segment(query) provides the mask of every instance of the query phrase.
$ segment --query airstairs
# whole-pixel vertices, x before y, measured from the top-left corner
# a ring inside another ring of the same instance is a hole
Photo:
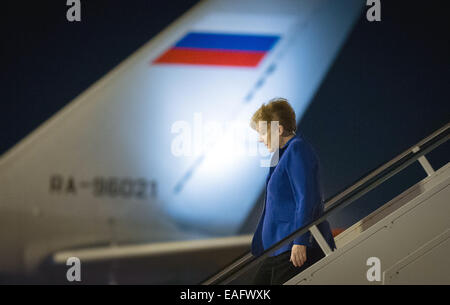
[[[424,155],[449,140],[449,123],[431,135],[377,169],[347,189],[326,202],[325,212],[322,216],[294,232],[265,251],[262,255],[255,257],[249,252],[218,273],[206,280],[201,284],[227,284],[245,277],[250,278],[249,273],[255,272],[255,266],[276,250],[309,230],[325,253],[323,258],[286,282],[285,285],[332,284],[360,284],[450,284],[450,162],[435,171]],[[335,237],[337,248],[332,252],[315,226],[332,214],[354,201],[416,161],[418,161],[427,174],[425,178],[403,192]]]

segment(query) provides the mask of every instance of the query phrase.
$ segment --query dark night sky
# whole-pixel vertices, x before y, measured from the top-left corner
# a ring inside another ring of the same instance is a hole
[[[350,35],[300,123],[299,129],[318,151],[322,162],[325,196],[329,197],[349,186],[363,175],[391,159],[448,122],[450,117],[449,79],[450,59],[448,12],[443,9],[443,1],[386,1],[382,1],[382,22],[369,23],[363,14]],[[192,0],[174,1],[118,1],[82,0],[82,23],[69,23],[66,19],[66,0],[56,1],[10,1],[2,6],[3,14],[8,15],[2,21],[2,62],[1,76],[2,92],[0,118],[0,155],[11,147],[172,22],[197,2]],[[346,216],[332,218],[332,226],[346,226],[426,176],[421,167],[415,164],[356,202],[344,211]],[[448,162],[449,143],[429,155],[430,163],[437,168]]]
[[[450,121],[449,92],[450,53],[448,17],[439,1],[418,2],[410,1],[382,1],[382,21],[369,23],[364,13],[361,17],[315,96],[302,121],[299,128],[317,149],[322,161],[325,197],[329,198],[350,186],[365,175],[392,159]],[[420,164],[417,162],[345,208],[340,216],[332,218],[333,226],[348,226],[386,202],[425,177],[425,173]],[[446,143],[427,156],[435,170],[449,162],[450,144]]]
[[[3,38],[2,53],[3,60],[1,73],[2,95],[0,129],[2,130],[0,138],[0,155],[7,150],[104,75],[198,2],[193,0],[169,1],[141,1],[81,0],[81,22],[68,22],[66,18],[66,0],[56,1],[11,1],[2,8],[8,17],[2,19]]]

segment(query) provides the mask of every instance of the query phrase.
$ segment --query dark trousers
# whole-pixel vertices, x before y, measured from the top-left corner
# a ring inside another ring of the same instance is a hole
[[[325,256],[320,247],[307,247],[306,252],[307,259],[301,267],[295,267],[290,260],[291,252],[290,250],[282,253],[276,256],[272,256],[265,259],[257,270],[253,282],[254,285],[281,285],[313,264]]]

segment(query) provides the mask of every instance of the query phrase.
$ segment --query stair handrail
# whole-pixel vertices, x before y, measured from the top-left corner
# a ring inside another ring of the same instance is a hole
[[[437,147],[449,140],[450,136],[450,123],[448,123],[430,135],[384,164],[369,173],[352,185],[325,202],[325,209],[323,214],[312,221],[301,227],[267,249],[260,255],[256,257],[250,251],[234,261],[229,265],[200,283],[201,285],[226,284],[230,282],[254,267],[271,254],[277,250],[318,225],[332,214],[337,212],[382,183]]]

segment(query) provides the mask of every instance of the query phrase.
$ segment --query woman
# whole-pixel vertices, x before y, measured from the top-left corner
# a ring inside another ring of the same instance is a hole
[[[270,247],[296,230],[317,218],[323,213],[323,203],[319,177],[319,160],[313,148],[300,134],[296,136],[296,124],[295,113],[286,99],[278,98],[272,100],[266,105],[262,105],[254,114],[250,124],[259,134],[259,141],[264,143],[270,152],[274,152],[269,173],[266,179],[266,193],[263,212],[252,241],[252,253],[257,256]],[[262,263],[255,275],[254,284],[282,284],[311,265],[324,256],[322,251],[309,231],[276,251]],[[324,221],[317,226],[332,250],[336,248],[328,221]]]

